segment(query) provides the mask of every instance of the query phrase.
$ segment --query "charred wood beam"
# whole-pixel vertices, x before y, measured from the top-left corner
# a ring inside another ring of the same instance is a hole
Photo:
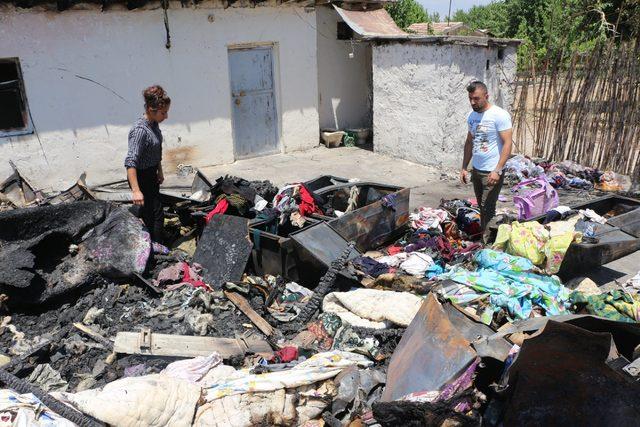
[[[48,352],[51,350],[52,345],[56,346],[67,336],[71,329],[71,325],[67,325],[54,334],[51,338],[44,341],[30,348],[18,357],[12,358],[10,362],[2,367],[5,371],[15,374],[26,368],[33,368],[36,362],[30,359],[43,351]]]
[[[57,5],[57,10],[60,12],[67,10],[72,4],[73,0],[58,0],[56,1]]]
[[[337,276],[342,269],[344,269],[349,257],[355,246],[355,242],[349,242],[342,254],[332,262],[329,268],[325,274],[321,279],[318,286],[314,289],[314,293],[312,296],[302,309],[296,321],[299,324],[307,324],[313,316],[318,310],[325,296],[333,289]]]
[[[16,0],[16,2],[15,3],[17,7],[22,8],[30,8],[34,6],[35,2],[34,0]]]
[[[142,7],[148,3],[148,0],[127,0],[127,7],[130,11],[131,10]]]
[[[102,4],[101,9],[102,12],[106,11],[109,6],[116,1],[114,0],[101,0]]]

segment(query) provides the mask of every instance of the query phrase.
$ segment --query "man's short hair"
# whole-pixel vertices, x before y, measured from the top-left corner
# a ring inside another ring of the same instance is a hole
[[[480,88],[485,92],[483,93],[488,93],[488,89],[486,85],[481,81],[473,81],[467,87],[467,91],[470,93],[476,92],[475,91]]]

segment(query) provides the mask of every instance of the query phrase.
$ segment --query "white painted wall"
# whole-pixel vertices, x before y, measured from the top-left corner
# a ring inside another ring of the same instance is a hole
[[[337,39],[337,22],[341,20],[333,7],[329,5],[316,7],[316,15],[318,32],[317,41],[318,70],[319,110],[320,128],[340,129],[371,127],[371,44],[356,41],[352,42]],[[350,59],[348,54],[353,51],[354,57]]]
[[[277,105],[280,118],[280,138],[283,151],[301,150],[316,145],[318,140],[318,102],[315,13],[296,7],[214,8],[181,8],[173,6],[168,12],[172,46],[170,51],[165,48],[165,32],[162,10],[110,11],[102,13],[98,10],[51,12],[27,10],[0,9],[0,57],[20,57],[28,100],[37,134],[19,137],[0,138],[0,181],[11,172],[7,160],[14,160],[21,172],[39,187],[59,189],[75,181],[82,171],[87,171],[90,184],[125,178],[123,162],[127,147],[127,135],[132,123],[143,113],[142,88],[155,83],[163,85],[173,100],[168,120],[161,125],[165,140],[163,165],[170,174],[179,163],[202,166],[233,162],[231,107],[227,47],[234,43],[275,42],[276,64]]]
[[[491,102],[510,111],[514,98],[513,83],[516,73],[516,48],[512,46],[505,48],[503,60],[498,60],[498,49],[454,44],[439,45],[422,43],[385,43],[373,47],[373,101],[374,151],[422,164],[449,167],[461,167],[464,142],[467,132],[466,117],[471,110],[468,100],[468,94],[465,88],[473,80],[482,80],[488,85]],[[489,59],[489,71],[485,68]]]

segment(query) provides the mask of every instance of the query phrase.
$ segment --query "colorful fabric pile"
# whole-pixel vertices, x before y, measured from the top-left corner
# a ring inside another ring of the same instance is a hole
[[[640,322],[640,298],[637,294],[633,295],[620,290],[615,290],[610,292],[598,295],[586,295],[581,292],[573,292],[570,297],[571,301],[575,304],[578,309],[584,309],[587,313],[613,320],[623,322],[629,322],[633,323]]]
[[[572,242],[581,240],[581,234],[575,231],[576,222],[581,219],[580,215],[564,221],[557,221],[544,225],[534,221],[521,223],[516,221],[510,224],[503,224],[499,226],[493,248],[503,250],[509,254],[527,258],[536,266],[542,268],[549,274],[556,274],[559,270],[567,250]]]
[[[570,291],[565,288],[557,277],[538,274],[538,270],[530,260],[489,249],[484,249],[476,253],[474,259],[477,269],[473,272],[458,266],[439,276],[441,280],[448,279],[456,283],[443,285],[440,293],[452,302],[462,305],[477,305],[481,320],[489,325],[498,311],[504,309],[512,320],[529,318],[535,307],[541,308],[546,315],[567,314]]]
[[[528,179],[543,176],[556,188],[589,190],[594,188],[603,191],[628,191],[631,185],[630,177],[610,171],[601,171],[595,168],[585,166],[570,160],[554,163],[541,159],[532,159],[522,155],[516,155],[509,159],[505,165],[506,178],[508,182],[515,183]]]
[[[417,212],[410,214],[411,227],[415,230],[435,230],[442,231],[441,224],[448,220],[449,214],[445,211],[441,209],[435,209],[427,207],[419,207]]]

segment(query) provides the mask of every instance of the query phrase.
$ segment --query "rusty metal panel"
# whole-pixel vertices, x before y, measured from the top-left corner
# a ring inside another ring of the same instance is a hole
[[[467,368],[476,359],[476,353],[471,347],[470,343],[458,330],[449,319],[446,312],[433,294],[429,294],[419,311],[403,335],[391,359],[387,375],[387,384],[381,401],[390,401],[398,399],[410,393],[427,390],[432,391],[440,390],[443,385],[452,380]]]
[[[359,251],[363,252],[380,246],[393,237],[409,220],[409,207],[410,189],[406,188],[396,192],[396,210],[384,207],[380,200],[355,210],[329,222],[330,226],[347,241],[355,241]]]
[[[610,333],[592,332],[573,325],[548,321],[542,332],[524,341],[516,360],[508,371],[508,385],[505,391],[505,410],[502,425],[507,426],[539,425],[606,426],[628,426],[637,425],[640,418],[640,385],[629,382],[605,363],[609,359],[614,358],[616,352]]]
[[[511,334],[523,332],[531,333],[543,329],[550,320],[559,323],[567,323],[592,332],[605,332],[610,333],[620,354],[632,361],[636,346],[640,345],[640,324],[636,323],[619,322],[596,316],[580,314],[565,315],[538,317],[520,320],[504,326],[495,334],[484,339],[490,343]]]
[[[362,36],[392,36],[396,35],[407,36],[408,34],[399,28],[388,13],[384,8],[373,10],[348,10],[340,8],[334,4],[333,6],[342,19],[351,27],[353,31]]]
[[[513,345],[503,338],[497,338],[490,342],[486,340],[495,334],[495,330],[481,322],[479,318],[475,319],[471,318],[469,314],[465,312],[462,307],[449,303],[444,303],[443,307],[449,319],[455,327],[472,345],[479,357],[490,357],[500,361],[504,361]]]

